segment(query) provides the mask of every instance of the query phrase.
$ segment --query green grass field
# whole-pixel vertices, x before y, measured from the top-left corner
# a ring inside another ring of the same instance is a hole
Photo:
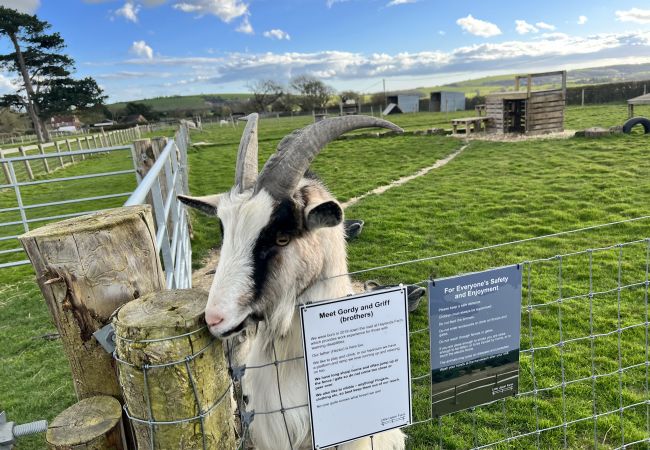
[[[583,139],[512,142],[472,142],[464,152],[446,166],[381,195],[371,195],[346,211],[347,217],[365,219],[364,233],[349,245],[350,271],[515,240],[649,214],[648,137],[633,135],[593,140]],[[547,428],[592,415],[594,391],[597,414],[648,400],[645,366],[617,372],[620,358],[623,368],[647,362],[646,328],[634,326],[647,321],[646,288],[634,287],[595,296],[592,302],[582,297],[558,303],[560,285],[563,298],[589,293],[589,255],[580,254],[562,259],[562,285],[559,281],[559,260],[524,265],[524,307],[530,301],[536,307],[522,310],[521,349],[548,347],[521,355],[520,391],[548,388],[536,397],[530,395],[455,414],[408,429],[410,448],[463,448],[486,444],[540,427]],[[20,422],[53,417],[75,401],[68,367],[58,340],[44,340],[40,336],[55,331],[29,267],[0,271],[0,410],[7,410],[10,419]],[[405,136],[334,141],[316,160],[313,167],[341,201],[423,168],[460,147],[462,142],[451,137]],[[484,269],[650,237],[650,219],[638,222],[360,274],[354,278],[410,283]],[[232,185],[239,129],[213,127],[192,134],[192,141],[212,143],[190,149],[190,191],[197,195],[226,190]],[[607,449],[649,437],[647,406],[637,407],[599,417],[594,437],[594,421],[577,422],[566,428],[567,448],[603,448]],[[592,292],[618,288],[620,260],[622,286],[647,280],[647,243],[640,244],[594,253],[591,268]],[[627,118],[625,105],[567,109],[566,128],[620,125]],[[262,119],[259,132],[261,160],[266,159],[286,132],[309,123],[310,118]],[[192,213],[194,224],[193,252],[196,265],[220,240],[214,221]],[[104,171],[129,166],[128,155],[95,157],[57,171],[56,176]],[[117,180],[73,185],[67,189],[87,196],[130,190],[136,185],[133,175]],[[408,130],[447,126],[452,115],[423,113],[390,117]],[[413,376],[428,373],[428,335],[424,333],[411,337]],[[425,381],[413,383],[415,420],[428,419],[428,388]],[[563,447],[566,429],[561,427],[539,434],[539,448]],[[604,334],[629,326],[624,332],[612,334],[592,340],[578,340],[561,347],[557,343],[585,336],[591,332],[590,307],[593,313],[593,333]],[[66,192],[55,188],[29,193],[40,201],[60,199]],[[411,330],[426,328],[427,315],[424,303],[411,318]],[[536,448],[536,434],[496,448]],[[21,439],[18,449],[44,449],[43,437]],[[10,207],[11,192],[0,192],[0,208]],[[567,384],[563,401],[561,382],[591,377],[592,371],[600,377]],[[121,199],[117,199],[103,207],[120,205]]]

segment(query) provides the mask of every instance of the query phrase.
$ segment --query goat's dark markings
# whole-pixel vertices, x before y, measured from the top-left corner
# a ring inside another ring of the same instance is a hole
[[[275,208],[269,223],[260,233],[255,244],[253,251],[253,271],[254,293],[254,301],[260,298],[269,274],[269,268],[272,261],[274,261],[281,249],[276,243],[278,232],[287,235],[292,239],[299,237],[304,233],[303,222],[300,209],[296,207],[294,200],[286,199],[281,201]]]

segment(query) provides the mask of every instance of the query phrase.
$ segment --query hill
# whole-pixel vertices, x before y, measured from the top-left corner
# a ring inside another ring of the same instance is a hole
[[[178,95],[165,97],[158,97],[149,99],[135,100],[131,102],[146,104],[151,107],[154,111],[163,113],[181,110],[201,111],[205,111],[232,101],[245,100],[249,98],[249,94],[243,93],[232,93],[230,94],[206,94],[182,96]],[[112,112],[116,112],[125,108],[127,102],[121,102],[107,105]]]

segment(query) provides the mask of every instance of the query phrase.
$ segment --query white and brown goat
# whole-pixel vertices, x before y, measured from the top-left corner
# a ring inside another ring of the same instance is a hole
[[[277,360],[285,360],[302,356],[301,331],[297,305],[345,296],[354,293],[348,276],[328,278],[347,273],[347,257],[342,208],[321,181],[307,172],[311,162],[325,145],[347,131],[369,127],[382,127],[401,132],[399,127],[387,121],[365,116],[352,116],[329,119],[310,125],[285,137],[258,176],[257,113],[249,116],[239,149],[234,187],[226,193],[202,197],[180,197],[184,203],[218,217],[222,224],[223,242],[205,313],[206,321],[213,335],[225,339],[236,335],[252,324],[257,324],[257,330],[250,338],[244,360],[247,367],[262,366]],[[284,413],[257,414],[251,424],[250,433],[255,449],[272,450],[309,448],[311,444],[309,413],[306,407],[307,393],[304,361],[297,359],[290,362],[275,365],[247,370],[242,381],[242,389],[248,400],[247,409],[259,412],[285,409]],[[375,435],[372,442],[367,437],[338,447],[342,450],[357,449],[396,450],[404,448],[404,435],[399,429]]]

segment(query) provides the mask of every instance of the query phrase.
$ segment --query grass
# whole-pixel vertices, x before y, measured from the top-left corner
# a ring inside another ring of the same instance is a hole
[[[345,215],[367,221],[362,237],[349,246],[350,270],[357,270],[647,214],[650,185],[645,181],[650,165],[647,155],[647,137],[623,136],[594,140],[579,138],[557,141],[501,142],[475,142],[447,166],[380,195],[371,195],[347,211]],[[53,417],[75,401],[68,367],[58,340],[46,341],[39,336],[55,331],[29,267],[0,271],[0,410],[7,410],[10,419],[20,422]],[[562,314],[563,341],[589,334],[589,301],[584,299],[568,300],[558,307],[558,259],[530,266],[531,289],[524,289],[524,303],[530,298],[535,307],[529,316],[524,308],[522,318],[522,349],[530,348],[530,329],[535,347],[554,346],[535,353],[535,378],[538,389],[562,383],[560,362],[564,362],[565,381],[591,376],[592,359],[598,375],[618,371],[618,334],[595,339],[592,358],[591,341],[579,341],[559,349],[559,318]],[[566,385],[567,402],[562,402],[561,390],[551,389],[537,397],[528,396],[444,417],[441,421],[409,428],[410,447],[426,450],[441,441],[445,448],[464,448],[534,429],[538,417],[541,428],[592,415],[592,380]],[[448,137],[406,136],[335,141],[317,158],[313,167],[341,201],[429,165],[460,146],[460,141]],[[389,282],[415,282],[539,258],[650,237],[649,220],[624,225],[366,273],[356,278]],[[191,192],[197,195],[226,190],[231,185],[240,129],[214,127],[192,134],[193,142],[206,141],[213,145],[192,148],[189,155]],[[595,383],[597,410],[602,412],[647,399],[644,370],[629,369],[621,375],[599,377]],[[626,116],[625,106],[609,106],[567,109],[567,128],[620,125]],[[563,296],[588,293],[589,265],[585,255],[563,258]],[[617,288],[619,248],[593,254],[593,290]],[[260,125],[260,154],[263,161],[288,131],[309,122],[309,118],[263,120]],[[609,294],[593,298],[594,332],[603,333],[618,329],[618,296]],[[193,251],[196,263],[219,242],[218,227],[209,219],[195,216]],[[623,284],[644,280],[646,259],[643,243],[624,248],[621,263]],[[622,333],[621,358],[624,368],[646,360],[644,328],[632,328]],[[128,164],[128,155],[94,157],[57,171],[56,176],[103,171]],[[630,287],[621,293],[621,326],[644,322],[644,291]],[[67,194],[99,195],[113,189],[126,192],[134,186],[134,176],[119,180],[69,185]],[[602,449],[621,446],[619,413],[599,417],[596,437]],[[645,407],[624,410],[623,419],[626,442],[648,437]],[[567,426],[567,448],[593,448],[594,428],[591,420]],[[447,125],[450,115],[425,113],[390,117],[408,129]],[[413,374],[428,373],[428,336],[423,334],[412,337]],[[428,389],[424,383],[414,384],[414,414],[418,421],[429,417]],[[521,391],[532,390],[532,356],[528,352],[521,356]],[[540,434],[540,448],[554,448],[564,445],[563,428]],[[53,187],[26,192],[36,201],[63,198],[65,190]],[[412,330],[426,327],[426,305],[411,317]],[[18,449],[43,449],[43,437],[21,439]],[[536,435],[498,448],[535,448]],[[9,207],[10,193],[0,192],[0,208]]]

